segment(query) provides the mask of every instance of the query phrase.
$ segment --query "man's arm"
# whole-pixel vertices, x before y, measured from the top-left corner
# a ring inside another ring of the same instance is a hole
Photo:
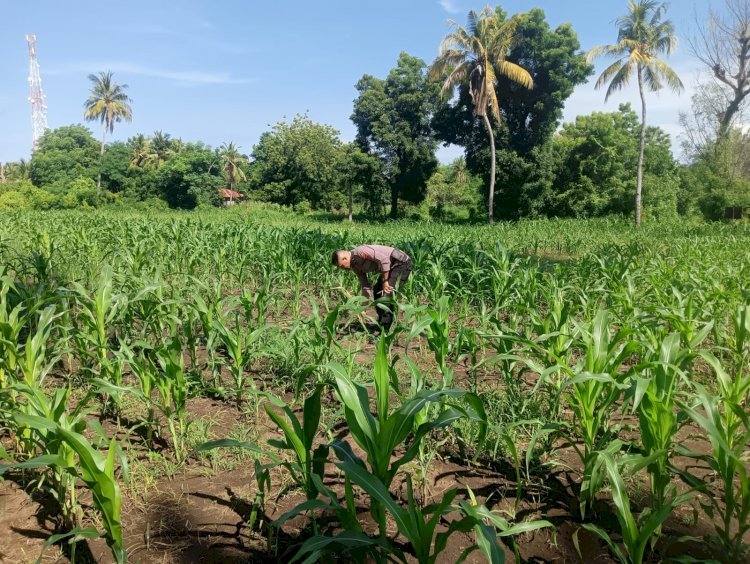
[[[373,295],[372,287],[370,282],[366,274],[362,272],[355,272],[359,280],[362,295],[368,298],[372,299]]]
[[[389,271],[385,271],[381,273],[382,277],[381,282],[384,294],[390,294],[392,289],[388,282],[389,278]]]

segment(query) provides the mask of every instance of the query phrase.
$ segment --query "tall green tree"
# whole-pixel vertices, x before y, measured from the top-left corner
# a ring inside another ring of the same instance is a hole
[[[551,29],[543,10],[535,8],[516,16],[518,20],[514,40],[505,59],[526,68],[532,76],[534,87],[530,90],[501,75],[497,77],[495,86],[502,122],[492,121],[497,151],[494,208],[494,218],[516,219],[524,214],[522,187],[526,180],[526,171],[545,164],[536,161],[543,154],[542,147],[547,144],[560,125],[565,103],[578,84],[583,84],[595,69],[587,63],[575,30],[567,23]],[[485,206],[488,199],[489,173],[491,166],[491,154],[483,121],[473,115],[473,105],[467,84],[459,85],[457,98],[440,106],[432,122],[439,140],[463,147],[468,171],[484,180],[481,186],[484,196]],[[508,16],[499,6],[494,13],[502,21],[507,21]]]
[[[97,162],[100,157],[98,144],[89,129],[81,125],[70,125],[47,131],[40,139],[38,149],[33,153],[29,168],[29,177],[34,185],[41,188],[57,183],[67,183],[79,177],[97,178]]]
[[[269,131],[263,133],[252,151],[253,162],[250,167],[249,182],[257,198],[280,204],[296,206],[306,201],[314,209],[343,208],[345,204],[340,169],[343,147],[338,131],[331,126],[314,122],[305,115],[298,115],[290,122],[279,122]]]
[[[227,144],[222,144],[219,154],[220,158],[220,164],[223,175],[231,190],[234,191],[239,182],[246,180],[246,175],[242,168],[242,164],[247,164],[248,160],[246,156],[239,152],[239,148],[231,142]],[[232,201],[232,197],[230,194],[230,201]]]
[[[131,99],[125,94],[128,84],[119,85],[112,80],[113,75],[111,71],[99,72],[99,75],[90,74],[88,78],[92,83],[89,97],[84,104],[84,118],[88,121],[100,121],[102,125],[102,134],[100,155],[104,155],[106,132],[113,132],[114,124],[123,121],[131,122],[132,116]],[[101,175],[98,176],[97,189],[101,190]]]
[[[494,195],[496,156],[494,133],[487,114],[488,110],[499,124],[500,120],[500,108],[495,87],[498,76],[505,76],[511,81],[528,89],[533,88],[533,79],[526,69],[513,62],[505,60],[513,42],[519,20],[517,16],[507,21],[502,21],[491,8],[487,7],[479,14],[472,10],[468,16],[468,24],[466,29],[455,22],[450,23],[456,28],[444,38],[440,46],[440,53],[429,71],[433,78],[444,77],[441,94],[453,93],[457,85],[467,84],[472,102],[474,116],[482,118],[487,131],[491,153],[491,164],[488,209],[488,221],[493,224],[494,216]]]
[[[399,199],[417,203],[424,199],[427,181],[437,168],[436,150],[437,144],[431,124],[432,117],[437,106],[438,88],[432,81],[428,80],[425,62],[402,51],[395,67],[384,80],[368,75],[363,76],[356,85],[358,95],[351,118],[357,129],[356,141],[363,151],[379,157],[383,163],[383,173],[391,193],[391,217],[397,217]]]
[[[604,70],[596,82],[596,89],[608,84],[605,101],[615,92],[627,86],[635,73],[642,105],[640,142],[636,184],[635,215],[636,227],[641,225],[641,212],[644,154],[646,143],[646,104],[645,89],[654,92],[663,88],[665,84],[672,90],[678,92],[684,89],[681,80],[672,68],[659,55],[668,55],[676,48],[677,39],[672,21],[664,19],[667,5],[653,0],[629,0],[627,13],[616,20],[618,31],[618,43],[595,47],[587,54],[589,62],[600,56],[616,57],[618,59]]]
[[[340,174],[347,191],[347,197],[348,218],[349,222],[353,222],[353,211],[355,201],[363,204],[370,215],[380,217],[385,216],[385,207],[388,202],[388,187],[385,183],[382,161],[376,156],[365,152],[355,142],[344,145],[343,157],[340,162]]]
[[[220,201],[219,190],[224,184],[217,167],[211,167],[215,160],[215,152],[201,143],[186,143],[182,151],[178,154],[172,155],[155,173],[155,188],[160,197],[166,201],[171,208],[192,209],[200,205],[218,205]]]

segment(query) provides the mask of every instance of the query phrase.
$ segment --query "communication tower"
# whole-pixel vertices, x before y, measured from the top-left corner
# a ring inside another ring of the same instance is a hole
[[[37,149],[39,140],[47,128],[47,106],[45,102],[45,97],[43,93],[40,72],[36,54],[36,36],[30,33],[26,38],[28,45],[30,63],[29,82],[30,91],[29,100],[31,104],[32,114],[33,151]]]

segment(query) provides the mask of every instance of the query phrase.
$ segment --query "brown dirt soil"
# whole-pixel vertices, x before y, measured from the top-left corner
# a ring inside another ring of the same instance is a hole
[[[275,470],[272,475],[273,490],[266,501],[266,512],[260,519],[259,531],[250,531],[246,523],[257,491],[251,458],[239,459],[222,450],[219,459],[230,463],[213,467],[208,460],[192,459],[169,475],[154,473],[151,481],[123,487],[122,523],[131,563],[174,563],[275,562],[288,560],[309,533],[305,516],[289,520],[268,546],[268,524],[305,499],[297,489],[280,495],[282,488],[290,485],[285,471]],[[516,521],[545,518],[555,524],[556,532],[544,529],[516,537],[522,562],[576,562],[611,563],[613,559],[604,543],[580,527],[577,494],[580,481],[581,464],[573,449],[559,444],[552,461],[548,460],[530,478],[516,507],[516,487],[514,469],[504,462],[483,461],[477,466],[469,464],[447,448],[428,467],[424,487],[415,485],[415,496],[426,494],[426,504],[440,499],[445,491],[455,487],[465,494],[470,487],[480,502]],[[55,531],[54,504],[30,496],[18,483],[10,479],[0,483],[0,564],[35,561],[46,539]],[[189,400],[188,412],[193,420],[209,421],[211,438],[225,437],[239,426],[254,429],[254,441],[261,443],[279,435],[263,410],[239,413],[230,400],[196,398]],[[656,560],[687,554],[700,559],[712,556],[702,541],[679,540],[684,536],[704,537],[713,533],[712,521],[698,509],[696,522],[691,509],[682,507],[667,521],[655,554]],[[604,493],[587,519],[612,532],[620,528]],[[681,431],[679,438],[683,445],[702,453],[710,453],[710,446],[700,430],[692,424]],[[471,541],[467,535],[454,535],[439,562],[455,562]],[[155,472],[155,464],[138,438],[131,436],[130,459]],[[628,485],[635,508],[646,502],[648,486],[639,475]],[[112,561],[104,541],[89,542],[90,558],[99,563]],[[362,494],[356,501],[367,533],[376,532]],[[341,495],[344,491],[335,466],[327,466],[326,483]],[[706,467],[696,467],[693,460],[677,458],[677,465],[704,477],[710,473]],[[371,364],[374,345],[366,344],[356,359],[363,364]],[[57,546],[45,552],[45,561],[69,561]],[[455,366],[457,381],[466,382],[470,379],[465,366]],[[404,482],[395,482],[391,491],[402,498],[407,495]],[[331,430],[344,440],[349,435],[344,424]],[[484,379],[482,387],[497,388],[500,384],[492,379]],[[628,417],[613,422],[638,426],[636,419]],[[127,426],[138,423],[137,408],[131,419],[120,421]],[[104,420],[108,434],[118,430],[112,421]],[[468,562],[483,562],[478,551],[469,556]],[[514,560],[510,543],[504,548],[509,562]],[[158,447],[169,453],[169,442],[166,437]],[[582,559],[572,540],[577,531]],[[428,352],[416,361],[428,365]],[[409,468],[418,474],[420,470],[414,461]],[[622,434],[633,438],[633,430]],[[525,382],[529,390],[534,382]]]

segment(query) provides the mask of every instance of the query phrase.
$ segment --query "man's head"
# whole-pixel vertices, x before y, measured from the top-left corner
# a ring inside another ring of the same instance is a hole
[[[350,251],[342,250],[335,250],[332,256],[332,264],[337,267],[343,269],[350,269],[351,253]]]

